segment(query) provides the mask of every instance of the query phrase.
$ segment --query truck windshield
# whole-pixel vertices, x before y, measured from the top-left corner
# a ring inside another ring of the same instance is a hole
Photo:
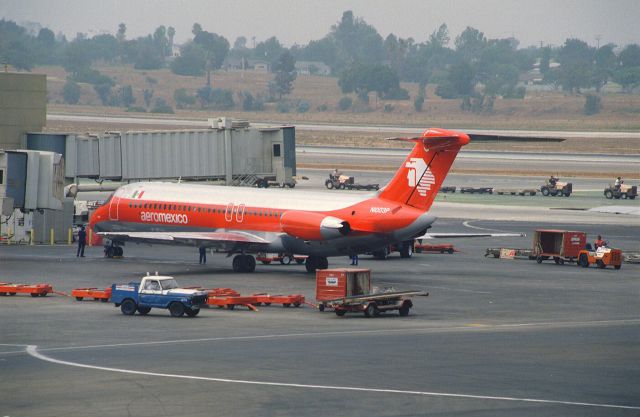
[[[178,286],[177,282],[173,279],[169,279],[167,280],[162,280],[161,283],[163,290],[166,290],[178,288]]]

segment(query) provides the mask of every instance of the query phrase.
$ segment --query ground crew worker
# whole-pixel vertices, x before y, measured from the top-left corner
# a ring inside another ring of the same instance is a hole
[[[603,247],[605,246],[605,242],[602,238],[601,235],[598,235],[596,240],[594,243],[594,249],[596,249],[596,251],[599,247]]]
[[[78,234],[78,240],[77,257],[84,257],[84,252],[86,244],[86,235],[85,227],[81,226],[79,231]]]
[[[351,265],[353,265],[357,266],[358,264],[358,254],[356,253],[352,255],[351,256]]]
[[[619,191],[623,182],[620,176],[618,176],[615,181],[614,183],[614,187],[616,191]]]
[[[551,175],[548,181],[550,186],[555,187],[558,180],[558,178],[557,178],[552,175]]]
[[[199,247],[199,264],[206,264],[206,249],[204,246],[200,246],[202,247]]]

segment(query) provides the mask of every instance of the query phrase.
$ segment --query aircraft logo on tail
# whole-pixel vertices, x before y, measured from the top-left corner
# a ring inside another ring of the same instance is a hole
[[[425,161],[421,158],[411,158],[407,163],[406,161],[405,167],[408,168],[407,177],[409,187],[416,187],[420,196],[425,197],[427,193],[427,191],[431,189],[431,185],[435,184],[435,178]]]

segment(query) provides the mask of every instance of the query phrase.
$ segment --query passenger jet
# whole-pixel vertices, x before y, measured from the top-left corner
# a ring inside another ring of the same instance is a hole
[[[405,257],[410,254],[414,237],[422,236],[435,220],[428,212],[460,149],[470,141],[469,135],[447,130],[432,128],[427,130],[419,137],[393,139],[415,143],[411,152],[388,184],[372,196],[364,197],[308,192],[296,190],[251,189],[197,184],[155,182],[131,183],[118,188],[105,204],[96,210],[91,217],[90,226],[96,233],[111,240],[121,253],[124,241],[143,243],[183,245],[212,248],[234,255],[233,270],[237,272],[254,272],[256,263],[253,253],[271,252],[308,255],[305,268],[310,272],[328,267],[328,257],[373,252],[394,244]]]

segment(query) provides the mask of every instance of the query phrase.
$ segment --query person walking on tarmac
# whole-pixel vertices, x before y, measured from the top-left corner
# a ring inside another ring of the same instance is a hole
[[[84,257],[84,252],[86,244],[86,233],[84,225],[79,228],[80,229],[78,233],[78,240],[77,257]]]
[[[606,243],[602,238],[601,235],[598,235],[596,240],[594,243],[594,249],[596,250],[601,247],[603,247],[607,244]]]
[[[204,246],[200,246],[199,249],[199,264],[206,264],[206,249]]]

